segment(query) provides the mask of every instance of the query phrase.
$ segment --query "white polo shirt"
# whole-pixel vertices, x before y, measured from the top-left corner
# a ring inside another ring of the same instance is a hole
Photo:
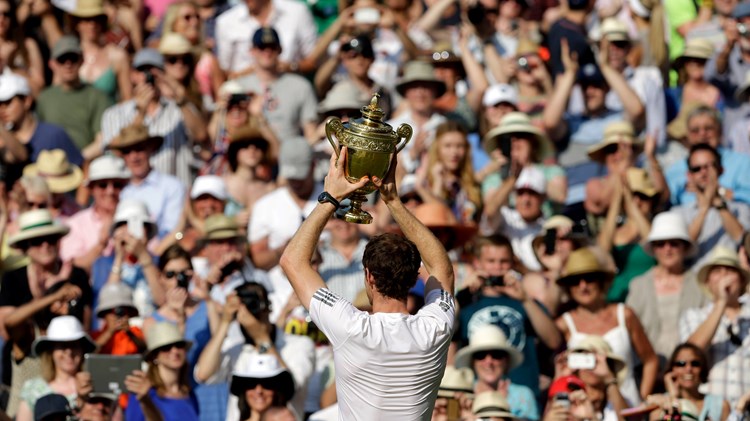
[[[374,420],[427,421],[431,419],[438,388],[445,368],[448,348],[453,330],[455,311],[453,296],[442,290],[431,290],[425,298],[425,305],[415,316],[396,313],[376,313],[371,315],[357,309],[350,303],[322,287],[314,294],[309,306],[311,318],[326,335],[333,346],[335,371],[340,420]]]

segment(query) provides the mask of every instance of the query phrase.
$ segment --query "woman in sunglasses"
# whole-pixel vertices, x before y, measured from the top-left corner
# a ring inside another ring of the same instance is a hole
[[[167,322],[160,322],[152,325],[146,332],[146,338],[148,349],[144,357],[148,367],[146,372],[136,370],[126,377],[125,384],[130,394],[125,416],[126,421],[162,420],[167,421],[195,421],[199,419],[197,402],[190,390],[187,357],[187,353],[193,343],[184,339],[177,326]]]
[[[690,343],[683,343],[676,347],[670,358],[664,379],[666,394],[648,396],[647,402],[659,405],[663,410],[651,412],[650,420],[664,419],[664,415],[671,414],[673,402],[678,399],[692,402],[701,411],[697,421],[704,421],[708,420],[717,421],[726,420],[730,413],[730,407],[727,400],[716,394],[705,394],[699,391],[699,386],[708,381],[709,368],[706,355],[702,349]]]
[[[231,393],[237,397],[241,421],[260,421],[269,409],[280,406],[285,406],[295,393],[295,384],[292,376],[288,370],[282,366],[273,354],[253,354],[243,366],[237,368],[233,374],[230,389]]]

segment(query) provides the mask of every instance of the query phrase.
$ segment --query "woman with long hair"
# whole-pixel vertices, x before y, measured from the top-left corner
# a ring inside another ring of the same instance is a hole
[[[664,14],[662,2],[658,0],[628,0],[628,10],[639,34],[638,39],[648,41],[639,43],[641,49],[639,54],[640,58],[639,66],[654,66],[660,69],[665,81],[668,81],[669,52],[666,40],[665,41]]]
[[[0,67],[10,69],[11,71],[27,78],[32,91],[37,94],[45,87],[44,70],[45,65],[39,47],[34,38],[25,36],[23,29],[17,19],[15,2],[6,0],[0,0]]]
[[[190,390],[188,370],[187,353],[193,343],[184,339],[176,325],[168,322],[157,322],[146,331],[146,338],[148,349],[144,357],[148,367],[146,372],[136,370],[126,377],[125,384],[130,394],[125,416],[126,421],[160,419],[167,421],[195,421],[199,419],[197,402]]]
[[[287,369],[281,366],[277,358],[270,354],[255,354],[250,357],[245,366],[235,370],[233,374],[230,389],[231,393],[237,397],[238,407],[241,421],[260,421],[265,413],[272,407],[284,406],[294,396],[295,388],[293,377]]]
[[[459,222],[464,223],[475,221],[480,214],[481,203],[481,196],[480,189],[474,178],[471,156],[471,152],[466,130],[461,124],[453,121],[448,121],[437,127],[435,140],[430,147],[425,167],[421,174],[426,181],[427,190],[432,198],[441,201],[450,207]]]
[[[703,39],[692,39],[687,42],[684,52],[674,62],[674,66],[678,73],[678,86],[668,91],[668,97],[671,92],[675,106],[680,108],[690,103],[700,103],[722,111],[724,104],[724,99],[718,88],[708,82],[705,72],[707,62],[713,56],[715,48],[710,41]]]

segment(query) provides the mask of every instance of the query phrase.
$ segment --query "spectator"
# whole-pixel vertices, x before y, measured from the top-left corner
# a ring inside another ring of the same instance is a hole
[[[542,112],[548,101],[553,89],[553,81],[542,58],[539,56],[540,46],[528,38],[520,38],[518,42],[518,46],[515,53],[515,60],[511,61],[511,66],[506,67],[509,74],[509,80],[518,90],[518,110],[527,114],[537,127],[541,125]]]
[[[197,80],[195,78],[196,62],[196,58],[193,53],[193,46],[183,35],[172,32],[163,36],[160,41],[158,49],[164,58],[164,74],[173,79],[186,88],[186,99],[198,110],[203,112],[203,100]]]
[[[164,74],[164,58],[158,51],[151,49],[142,49],[133,57],[131,78],[134,89],[134,98],[108,108],[102,116],[102,145],[106,148],[122,135],[121,131],[127,127],[146,125],[150,136],[163,138],[162,146],[151,153],[152,166],[162,174],[176,176],[184,185],[190,185],[190,165],[193,159],[193,145],[202,145],[208,149],[205,123],[198,111],[188,100],[186,88],[173,78]]]
[[[45,150],[40,153],[37,162],[27,165],[23,171],[24,176],[32,177],[39,175],[44,179],[52,195],[52,207],[55,212],[56,218],[64,220],[71,216],[79,211],[79,207],[72,196],[72,192],[80,186],[83,180],[83,173],[80,167],[71,163],[63,150],[59,149]]]
[[[502,330],[494,325],[486,325],[476,328],[470,336],[469,345],[459,350],[455,357],[455,364],[457,368],[468,367],[473,370],[477,378],[474,388],[474,392],[477,397],[484,393],[502,390],[512,405],[507,406],[514,417],[529,420],[539,420],[539,416],[534,393],[526,386],[514,383],[507,379],[507,373],[522,364],[524,359],[523,354],[510,344]]]
[[[679,85],[674,92],[677,109],[689,103],[697,102],[720,111],[723,109],[723,99],[719,89],[709,83],[705,76],[706,62],[713,56],[714,46],[707,39],[693,39],[688,41],[683,53],[674,60],[674,66],[679,74]]]
[[[658,68],[663,77],[663,82],[668,80],[667,76],[669,71],[669,49],[665,37],[666,34],[664,28],[665,23],[664,14],[664,8],[661,2],[652,0],[633,0],[629,4],[628,10],[639,35],[638,40],[648,40],[640,43],[642,54],[640,64],[642,66],[653,66]]]
[[[52,393],[63,395],[67,399],[71,406],[75,404],[77,396],[75,375],[81,371],[84,354],[92,352],[96,349],[96,345],[84,330],[79,320],[72,316],[61,316],[53,319],[50,323],[47,336],[38,337],[34,343],[34,353],[41,358],[41,376],[27,380],[20,392],[22,400],[16,415],[17,421],[32,421],[36,403],[42,396]]]
[[[7,20],[0,29],[0,37],[3,43],[10,46],[2,55],[3,68],[27,79],[31,92],[38,93],[45,85],[45,64],[43,60],[39,45],[33,37],[26,36],[23,25],[19,23],[20,7],[14,1],[2,1],[0,5],[0,11],[6,13]]]
[[[119,200],[120,194],[132,175],[122,159],[109,155],[96,158],[89,166],[86,185],[91,192],[93,202],[89,207],[76,213],[66,220],[66,224],[70,229],[70,233],[64,237],[61,243],[61,257],[64,261],[73,260],[76,265],[89,271],[97,258],[102,255],[110,255],[112,251],[109,240],[112,222]]]
[[[745,133],[750,126],[750,117],[743,115],[742,117],[737,119],[728,129],[726,138],[724,144],[726,147],[734,152],[738,152],[746,155],[750,153],[750,137]],[[748,95],[750,86],[750,75],[742,85],[737,88],[736,95],[737,99],[743,103],[748,103],[750,100],[750,96]]]
[[[650,233],[645,240],[644,251],[656,258],[656,266],[632,280],[626,302],[633,310],[641,322],[648,337],[661,361],[662,366],[674,349],[680,343],[678,327],[680,316],[689,308],[699,308],[707,304],[708,299],[698,285],[693,271],[688,270],[687,262],[694,254],[696,250],[688,234],[687,225],[683,217],[674,212],[666,212],[657,215],[654,219]]]
[[[284,407],[295,394],[295,384],[291,373],[272,355],[255,355],[249,357],[243,366],[237,367],[233,374],[230,389],[232,394],[237,397],[239,415],[238,420],[243,421],[265,420],[271,407]]]
[[[596,60],[587,39],[587,32],[585,26],[588,15],[593,8],[593,4],[587,0],[572,0],[560,19],[553,23],[549,30],[547,43],[550,47],[550,63],[553,77],[558,85],[561,81],[557,79],[568,70],[567,59],[569,52],[574,52],[582,68],[590,64],[595,64]]]
[[[100,292],[101,297],[97,310],[97,317],[104,320],[102,328],[91,334],[98,348],[97,353],[116,355],[132,355],[141,354],[146,351],[145,337],[142,330],[136,326],[130,326],[130,320],[138,316],[138,311],[133,301],[132,290],[124,284],[118,283],[111,283],[104,286]]]
[[[67,418],[73,416],[73,410],[70,403],[66,397],[62,395],[53,393],[40,397],[34,409],[34,421],[53,421]]]
[[[151,135],[146,127],[142,125],[133,125],[122,129],[118,137],[108,146],[124,159],[126,165],[131,174],[130,181],[121,192],[121,199],[137,199],[150,198],[146,203],[157,228],[157,237],[161,238],[173,230],[176,226],[185,202],[185,188],[176,177],[164,173],[151,166],[150,157],[159,150],[164,141],[163,137]]]
[[[361,282],[364,276],[364,269],[361,262],[367,240],[363,238],[356,224],[348,223],[334,217],[325,226],[330,234],[328,241],[323,241],[320,248],[322,262],[318,271],[329,289],[352,303],[362,288]]]
[[[522,418],[514,415],[508,402],[508,397],[504,396],[501,392],[489,391],[477,395],[472,406],[472,414],[479,419],[486,419],[490,421],[509,421],[520,418]]]
[[[186,355],[193,342],[185,340],[175,325],[163,321],[153,325],[145,334],[148,348],[144,358],[148,366],[146,373],[137,369],[125,378],[125,385],[130,393],[125,416],[126,421],[161,419],[167,421],[195,421],[199,419],[197,402],[191,393],[188,378],[188,365]]]
[[[704,351],[713,364],[708,373],[708,392],[726,399],[731,405],[735,405],[737,401],[750,386],[750,375],[743,367],[745,359],[743,342],[747,339],[750,323],[747,313],[748,301],[741,302],[740,297],[746,293],[750,274],[740,267],[737,255],[733,250],[720,246],[715,248],[707,262],[700,269],[697,276],[699,285],[708,290],[713,302],[699,308],[688,309],[680,317],[680,340],[689,342]]]
[[[450,421],[449,416],[454,416],[456,413],[448,414],[448,401],[453,400],[458,401],[458,407],[461,416],[467,416],[471,411],[471,406],[474,396],[473,392],[474,388],[474,374],[471,368],[456,368],[453,366],[447,365],[438,390],[435,405],[432,416],[432,421]],[[450,406],[455,407],[455,405]]]
[[[63,128],[84,156],[88,161],[100,154],[100,142],[101,118],[106,108],[112,105],[112,101],[102,92],[94,87],[83,82],[79,75],[83,59],[82,51],[78,39],[72,36],[63,36],[53,47],[49,65],[53,72],[54,84],[41,92],[36,102],[36,111],[39,118],[45,122],[58,125]]]
[[[503,163],[496,159],[490,159],[491,151],[487,153],[483,146],[483,140],[489,131],[494,129],[500,125],[503,118],[509,113],[518,111],[519,92],[516,88],[508,84],[492,84],[484,92],[482,99],[482,108],[479,114],[479,129],[477,134],[472,133],[468,136],[472,147],[473,164],[477,180],[483,183],[487,177],[494,174],[501,166]]]

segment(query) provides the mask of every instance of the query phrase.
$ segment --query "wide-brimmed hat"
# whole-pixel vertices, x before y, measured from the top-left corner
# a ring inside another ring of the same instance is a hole
[[[438,390],[438,397],[454,398],[456,393],[463,393],[470,397],[473,397],[474,375],[472,370],[466,367],[458,368],[448,365],[446,368]]]
[[[8,245],[13,246],[17,245],[30,239],[48,236],[65,236],[69,231],[69,227],[56,222],[48,209],[36,209],[22,213],[19,218],[19,231],[8,239]]]
[[[81,18],[95,17],[96,16],[107,15],[104,9],[103,0],[77,0],[75,4],[75,8],[67,13],[71,14],[70,15]]]
[[[269,141],[260,130],[256,122],[251,119],[248,123],[235,129],[232,133],[229,139],[229,145],[227,153],[227,157],[237,153],[240,148],[238,145],[241,143],[249,143],[254,145],[265,152],[268,151],[270,145]]]
[[[623,382],[627,373],[627,366],[625,361],[619,356],[614,353],[611,347],[601,335],[581,334],[572,339],[568,345],[569,352],[591,352],[605,355],[618,382]]]
[[[112,141],[108,146],[109,149],[120,150],[124,149],[143,143],[147,143],[154,150],[158,150],[161,146],[163,142],[163,137],[150,135],[147,127],[143,125],[132,125],[123,128],[117,136]]]
[[[685,104],[681,107],[677,117],[670,122],[667,127],[667,134],[669,138],[679,140],[684,138],[687,136],[688,132],[687,126],[689,118],[694,111],[701,107],[706,107],[704,103],[696,101],[692,101]]]
[[[165,56],[178,56],[187,54],[191,52],[193,47],[188,39],[182,35],[177,33],[168,33],[161,38],[158,49],[161,54]]]
[[[32,349],[37,356],[46,351],[50,350],[53,345],[57,343],[64,343],[79,342],[82,348],[84,353],[90,353],[96,350],[96,345],[90,337],[84,330],[79,320],[75,316],[59,316],[52,319],[47,330],[47,335],[37,338],[32,345]]]
[[[418,82],[430,84],[436,90],[435,98],[441,97],[446,91],[446,86],[444,82],[436,78],[434,74],[434,67],[429,62],[418,60],[408,62],[405,66],[403,75],[396,87],[397,90],[400,95],[405,96],[406,89],[413,84]]]
[[[244,396],[244,391],[254,387],[260,380],[271,389],[280,393],[285,399],[290,399],[294,396],[295,390],[295,385],[294,380],[291,374],[286,368],[282,367],[278,360],[275,356],[268,354],[255,354],[250,356],[244,362],[238,365],[233,373],[230,388],[231,393],[240,397]]]
[[[647,171],[641,168],[631,167],[626,170],[625,174],[629,190],[630,189],[633,193],[638,193],[651,198],[655,197],[659,192],[653,184]]]
[[[139,200],[133,199],[123,199],[117,205],[112,225],[112,231],[120,224],[129,222],[131,220],[141,221],[144,225],[147,237],[150,238],[156,235],[157,227],[150,215],[146,204]]]
[[[636,156],[643,151],[643,143],[636,138],[635,131],[632,124],[626,121],[610,122],[605,128],[602,141],[590,147],[587,152],[590,159],[597,162],[603,163],[605,159],[605,148],[610,145],[622,143],[628,143],[632,145],[634,155]]]
[[[575,243],[577,248],[583,247],[589,244],[589,238],[584,233],[572,231],[575,225],[575,221],[564,215],[554,215],[544,221],[541,232],[532,240],[532,248],[536,256],[536,251],[543,243],[548,230],[555,229],[555,230],[564,229],[569,229],[570,231],[566,237]]]
[[[627,25],[618,19],[614,18],[606,18],[602,23],[600,27],[601,38],[612,42],[623,41],[630,41]]]
[[[122,158],[111,155],[104,155],[95,159],[90,163],[86,180],[87,185],[94,181],[105,180],[119,180],[128,181],[131,177],[131,172],[126,166],[125,162]]]
[[[539,55],[539,51],[540,47],[538,43],[534,41],[527,37],[521,37],[518,41],[515,54],[516,57],[519,57],[531,55]]]
[[[750,93],[750,71],[745,76],[745,80],[737,89],[735,93],[736,99],[740,102],[748,102],[748,97]]]
[[[505,115],[498,126],[489,131],[483,138],[483,144],[485,151],[489,154],[500,146],[500,141],[510,141],[503,135],[518,134],[526,134],[530,135],[536,140],[536,144],[532,148],[536,162],[540,162],[554,154],[554,148],[551,142],[545,133],[540,129],[532,124],[530,118],[525,113],[519,112],[512,112]]]
[[[243,238],[234,219],[228,216],[221,214],[216,214],[208,217],[204,222],[204,235],[201,240],[203,241],[220,240],[236,238]]]
[[[310,175],[314,161],[313,150],[311,146],[303,138],[295,139],[283,141],[279,151],[279,177],[290,180],[302,180],[307,179]]]
[[[462,224],[458,222],[451,209],[443,203],[436,202],[422,203],[414,209],[413,213],[416,218],[439,238],[451,237],[452,241],[445,245],[448,250],[453,249],[464,245],[475,237],[478,227],[474,224]]]
[[[696,249],[690,236],[688,230],[688,225],[682,215],[676,212],[663,212],[656,215],[653,220],[651,226],[651,230],[643,245],[644,250],[648,255],[653,255],[653,247],[652,243],[656,241],[669,240],[683,240],[687,245],[686,256],[692,256]]]
[[[490,351],[494,350],[506,352],[509,356],[508,371],[518,366],[523,362],[524,358],[523,354],[511,344],[509,343],[505,334],[497,325],[488,324],[476,328],[469,338],[469,344],[458,351],[455,357],[454,364],[457,368],[467,367],[472,368],[472,358],[475,353],[482,351]]]
[[[610,282],[614,278],[614,273],[607,267],[603,263],[599,257],[591,250],[586,247],[573,251],[567,259],[563,272],[563,276],[557,279],[557,284],[564,285],[572,281],[577,281],[579,276],[589,274],[597,274],[604,283]]]
[[[99,304],[97,308],[97,317],[104,318],[105,313],[119,307],[125,307],[131,309],[137,315],[138,311],[134,304],[132,290],[126,285],[122,283],[107,283],[101,290],[99,296]]]
[[[742,290],[744,292],[750,279],[750,273],[740,265],[738,253],[732,249],[722,246],[715,246],[707,262],[702,266],[698,272],[697,279],[700,285],[706,286],[708,276],[711,270],[716,267],[727,267],[735,269],[741,274],[742,280]]]
[[[159,349],[169,345],[178,344],[184,344],[184,345],[188,351],[193,344],[192,341],[186,340],[180,332],[178,327],[175,324],[167,322],[156,322],[147,330],[145,335],[147,350],[144,358],[146,361],[150,361],[154,358],[156,353]]]
[[[713,55],[716,49],[713,44],[709,40],[702,38],[696,38],[692,39],[689,39],[686,43],[682,54],[674,60],[673,66],[676,68],[681,68],[686,59],[698,59],[708,61]]]
[[[472,412],[476,417],[481,418],[495,417],[516,419],[516,417],[511,413],[509,404],[504,396],[499,392],[491,391],[481,393],[476,396],[472,405]]]
[[[24,167],[23,176],[39,176],[45,179],[49,188],[52,193],[66,193],[75,189],[81,185],[84,177],[82,170],[77,166],[69,162],[68,158],[64,150],[60,149],[54,149],[50,150],[42,150],[39,154],[35,163],[30,164]]]
[[[317,112],[320,114],[325,114],[333,111],[344,110],[349,110],[353,112],[358,112],[363,106],[367,105],[367,101],[362,101],[362,92],[351,82],[346,80],[337,83],[333,86],[326,96],[324,100],[319,103]]]

